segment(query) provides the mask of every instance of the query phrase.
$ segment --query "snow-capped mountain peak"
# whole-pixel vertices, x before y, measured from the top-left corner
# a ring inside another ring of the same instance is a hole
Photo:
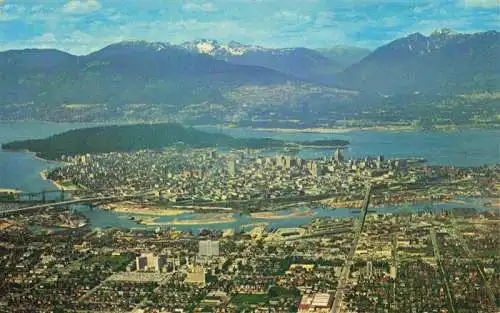
[[[202,39],[183,43],[181,46],[190,51],[210,55],[216,57],[221,57],[240,56],[250,51],[260,51],[265,49],[261,47],[249,45],[244,45],[239,43],[235,41],[231,41],[227,44],[221,43],[215,40]]]
[[[459,34],[455,31],[451,29],[445,28],[441,28],[443,29],[437,29],[432,32],[430,36],[439,37],[448,37],[457,35]]]

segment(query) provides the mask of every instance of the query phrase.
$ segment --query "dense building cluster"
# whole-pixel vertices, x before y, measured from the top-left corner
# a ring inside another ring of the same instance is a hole
[[[37,215],[12,216],[2,220],[0,255],[0,311],[17,312],[162,312],[329,312],[335,305],[342,312],[430,312],[497,313],[500,294],[500,260],[497,255],[499,218],[494,212],[466,211],[387,215],[369,214],[362,225],[358,219],[322,218],[290,231],[297,234],[291,237],[276,235],[277,231],[262,229],[248,233],[207,231],[194,235],[173,230],[129,230],[121,229],[91,230],[86,228],[48,233],[38,232],[30,227]],[[346,283],[342,285],[343,293],[338,293],[340,277],[347,272]]]
[[[361,209],[359,218],[313,218],[312,222],[295,227],[273,229],[261,224],[246,225],[246,233],[239,229],[203,230],[196,234],[168,228],[144,229],[91,229],[77,212],[52,209],[9,212],[7,204],[0,225],[0,312],[142,312],[146,313],[187,312],[284,312],[389,313],[398,312],[497,313],[500,295],[500,261],[498,254],[499,212],[466,210],[418,213],[402,210],[395,214]],[[442,200],[452,196],[498,197],[499,165],[473,168],[433,167],[411,159],[386,160],[382,157],[346,160],[339,148],[330,157],[314,160],[271,154],[267,151],[218,151],[177,147],[158,151],[94,154],[65,157],[66,165],[54,170],[48,175],[62,186],[76,188],[75,194],[124,195],[148,192],[148,199],[127,202],[137,206],[138,214],[157,211],[177,205],[199,209],[215,203],[215,210],[234,210],[236,204],[255,201],[257,210],[265,210],[267,202],[283,208],[281,199],[293,199],[300,203],[320,202],[330,207],[344,207],[349,200],[361,200],[368,184],[373,204]],[[252,212],[254,217],[283,218],[276,212]],[[248,214],[243,209],[231,214]]]
[[[489,191],[495,188],[494,181],[500,177],[498,165],[475,168],[431,167],[422,164],[418,159],[404,159],[386,160],[381,156],[369,158],[345,160],[339,148],[331,157],[314,160],[303,159],[291,156],[269,155],[269,151],[223,151],[219,152],[203,149],[198,150],[177,148],[170,148],[162,151],[143,151],[127,153],[110,153],[69,157],[64,158],[70,163],[51,172],[48,177],[57,181],[63,186],[75,186],[80,189],[105,194],[132,194],[142,192],[155,192],[161,200],[173,202],[186,201],[224,203],[228,201],[269,201],[286,199],[313,200],[342,196],[347,200],[352,200],[362,193],[368,183],[384,187],[374,198],[375,203],[395,203],[409,201],[418,201],[441,200],[453,196],[489,196]]]

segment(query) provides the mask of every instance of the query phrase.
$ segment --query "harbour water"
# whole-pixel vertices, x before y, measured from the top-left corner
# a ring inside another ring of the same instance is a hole
[[[358,158],[381,155],[387,158],[404,158],[421,157],[426,159],[430,165],[453,165],[457,167],[479,166],[487,164],[496,164],[500,162],[500,130],[486,129],[472,129],[450,132],[404,131],[356,131],[341,133],[280,132],[263,131],[241,128],[200,127],[203,130],[213,132],[222,132],[237,137],[272,138],[290,141],[308,141],[332,139],[348,140],[350,143],[343,152],[347,157]],[[333,149],[305,149],[297,155],[304,158],[319,158],[332,155]]]
[[[0,149],[0,188],[18,189],[27,192],[38,192],[44,190],[57,190],[57,188],[50,182],[41,177],[40,172],[52,168],[57,167],[59,164],[55,162],[50,162],[36,157],[30,153],[5,151]],[[48,123],[38,122],[0,122],[0,144],[18,140],[35,139],[45,138],[52,135],[77,128],[89,127],[93,124]]]
[[[431,165],[477,166],[500,163],[499,130],[469,130],[457,132],[430,132],[360,131],[344,133],[293,133],[271,132],[234,128],[202,127],[206,131],[227,133],[236,137],[267,137],[294,141],[330,139],[347,139],[351,144],[343,151],[346,156],[355,158],[368,156],[383,155],[387,158],[424,157]],[[42,160],[29,153],[4,151],[0,150],[0,188],[12,188],[30,192],[38,192],[42,190],[56,190],[54,186],[39,175],[41,171],[59,166],[58,163]],[[232,222],[213,224],[182,225],[183,220],[200,219],[200,214],[186,214],[158,218],[157,222],[166,225],[175,218],[182,223],[176,223],[175,228],[182,230],[194,230],[202,228],[222,229],[233,228],[243,229],[257,223],[265,223],[269,227],[293,227],[309,222],[314,218],[329,216],[343,218],[358,215],[348,209],[335,209],[315,208],[310,215],[291,216],[281,219],[265,219],[253,218],[248,215],[234,215]],[[72,129],[94,126],[91,124],[59,124],[36,122],[2,122],[0,126],[0,144],[15,140],[34,139],[41,138]],[[73,208],[83,213],[89,220],[89,226],[97,228],[115,227],[138,228],[145,227],[129,219],[130,215],[117,213],[99,209],[91,209],[82,205]],[[412,211],[419,210],[439,210],[452,207],[474,207],[480,209],[485,209],[481,203],[472,202],[463,204],[457,203],[441,203],[425,205],[412,205],[407,208]],[[319,158],[334,153],[331,149],[314,149],[301,150],[297,156],[305,158]],[[394,212],[402,208],[389,206],[377,209],[378,212]]]

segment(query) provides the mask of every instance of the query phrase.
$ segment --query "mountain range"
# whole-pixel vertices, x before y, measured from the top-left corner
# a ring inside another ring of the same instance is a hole
[[[29,49],[0,52],[0,112],[3,118],[20,119],[92,120],[106,118],[160,118],[210,122],[249,120],[259,120],[271,116],[313,121],[319,119],[354,118],[371,103],[382,103],[387,96],[423,94],[437,95],[473,92],[497,92],[500,87],[500,35],[496,30],[472,34],[458,34],[446,29],[437,31],[428,36],[417,33],[393,41],[371,52],[358,48],[333,47],[329,49],[287,48],[280,49],[240,44],[234,41],[226,44],[211,40],[200,40],[177,45],[157,42],[131,41],[119,42],[87,55],[77,56],[51,49]],[[336,114],[327,118],[324,112]]]
[[[233,64],[265,67],[300,78],[317,83],[333,83],[335,80],[334,76],[350,64],[341,63],[337,61],[333,57],[329,58],[319,51],[302,47],[294,48],[286,48],[276,49],[257,46],[245,45],[233,41],[226,44],[222,44],[214,40],[198,40],[191,42],[187,42],[181,45],[189,51],[197,53],[209,55],[217,59],[226,61]],[[342,54],[339,50],[338,57],[345,62],[346,58],[350,55],[351,51],[347,46]],[[360,60],[353,59],[352,63]]]
[[[406,37],[398,39],[377,49],[359,62],[351,66],[337,76],[339,84],[346,87],[388,94],[420,92],[431,93],[460,93],[476,91],[497,91],[500,87],[500,32],[493,31],[471,34],[460,34],[447,29],[435,30],[430,36],[425,36],[419,33],[412,34]]]
[[[228,88],[248,84],[278,84],[297,79],[264,67],[251,67],[233,64],[215,59],[209,56],[191,53],[179,47],[160,43],[134,42],[122,42],[105,47],[98,51],[85,56],[75,56],[56,50],[42,50],[36,49],[16,50],[0,53],[0,103],[24,103],[28,102],[49,103],[150,103],[173,102],[185,103],[197,101],[218,99],[217,90],[224,87]]]
[[[336,45],[330,48],[325,48],[315,49],[319,52],[325,57],[331,59],[342,65],[342,68],[345,69],[354,64],[358,62],[370,54],[371,50],[364,48],[349,46]]]

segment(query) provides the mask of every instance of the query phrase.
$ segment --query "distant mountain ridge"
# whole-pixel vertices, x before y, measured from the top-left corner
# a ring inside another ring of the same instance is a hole
[[[357,89],[390,94],[399,93],[425,92],[430,93],[445,93],[479,91],[492,91],[500,89],[500,32],[493,31],[471,34],[460,34],[447,29],[433,31],[431,35],[427,36],[417,33],[396,40],[377,49],[358,63],[353,65],[338,75],[338,82],[342,85]]]
[[[299,47],[295,48],[265,48],[260,46],[246,45],[233,41],[226,44],[221,43],[215,40],[209,40],[204,39],[195,41],[183,43],[181,46],[187,50],[196,53],[209,55],[217,59],[226,61],[233,64],[255,66],[259,66],[271,69],[303,79],[318,83],[323,83],[330,84],[334,82],[334,75],[342,70],[343,66],[335,60],[325,57],[319,52],[312,49]]]
[[[330,48],[325,48],[315,49],[319,52],[324,56],[337,62],[343,66],[343,70],[354,64],[360,61],[365,57],[369,55],[372,51],[369,49],[357,47],[337,45]]]
[[[318,125],[326,127],[342,120],[387,120],[406,123],[417,118],[410,111],[429,119],[428,113],[418,109],[428,100],[440,104],[440,116],[458,121],[458,114],[448,114],[453,103],[458,103],[468,116],[458,122],[463,123],[473,115],[482,117],[481,121],[491,121],[491,116],[497,116],[494,109],[500,89],[500,55],[499,32],[493,31],[471,34],[461,34],[445,29],[438,30],[427,36],[417,33],[393,41],[362,57],[367,51],[351,48],[335,47],[327,51],[317,51],[305,48],[271,49],[232,42],[226,44],[205,40],[177,45],[159,42],[127,41],[116,43],[84,56],[76,56],[53,49],[29,49],[0,52],[0,120],[34,119],[56,121],[180,121],[191,124],[233,123],[243,125],[265,125],[271,128],[276,123],[293,127]],[[325,56],[330,53],[347,56],[352,52],[362,59],[337,74],[337,62]],[[473,99],[484,109],[475,111],[464,107]],[[469,94],[465,99],[458,96]],[[407,108],[410,103],[413,111]]]
[[[31,49],[23,50],[13,50],[0,53],[0,103],[24,103],[28,102],[49,103],[117,103],[121,102],[136,103],[186,103],[220,99],[218,93],[221,88],[229,88],[247,84],[256,85],[280,84],[299,79],[267,68],[237,65],[218,60],[208,56],[191,53],[177,46],[160,43],[134,42],[122,42],[111,45],[85,56],[75,56],[56,50]]]

